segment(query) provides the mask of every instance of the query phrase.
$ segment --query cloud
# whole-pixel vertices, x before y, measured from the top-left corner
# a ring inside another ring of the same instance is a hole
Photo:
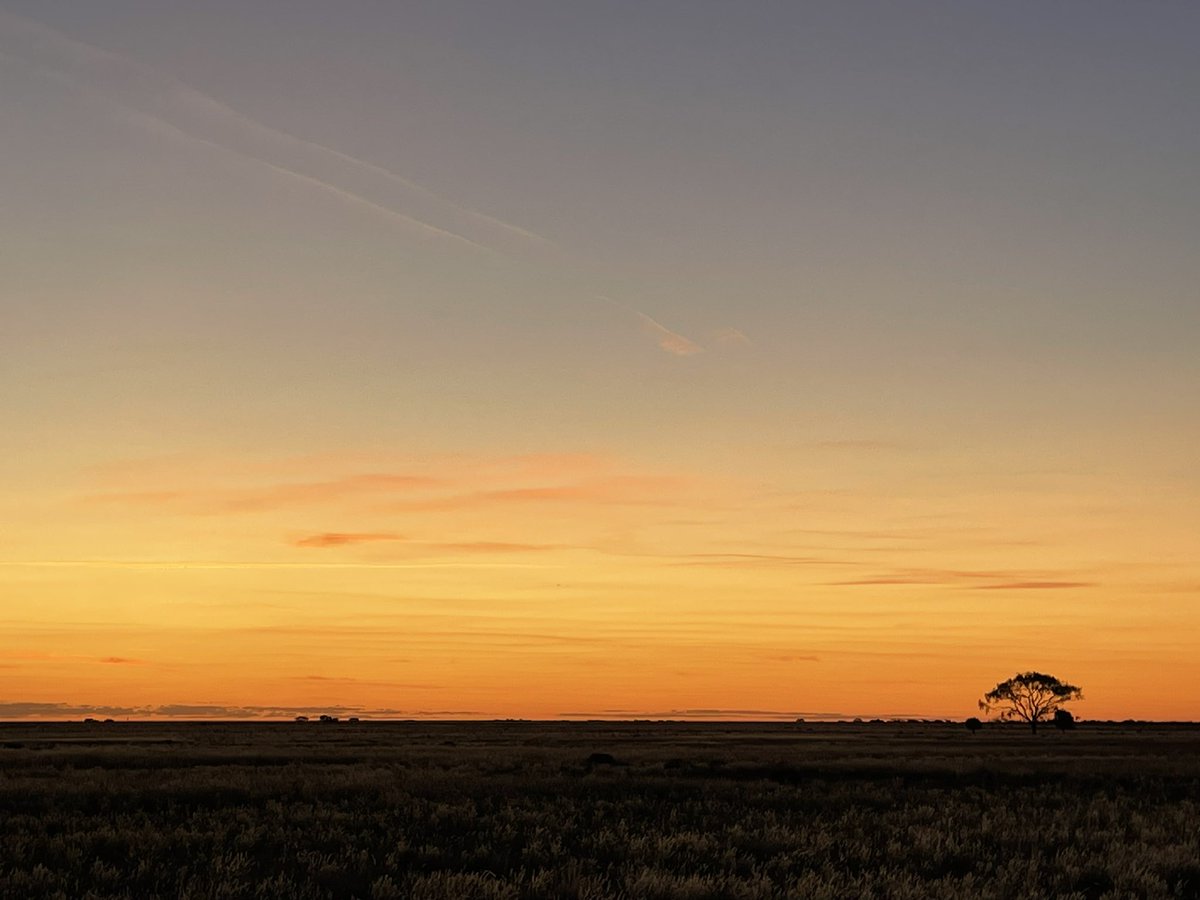
[[[857,565],[857,563],[817,556],[800,556],[769,554],[739,553],[696,553],[687,555],[682,561],[673,563],[678,566],[726,568],[745,568],[805,566],[830,566]]]
[[[812,442],[809,446],[817,449],[828,450],[857,451],[881,451],[906,449],[906,445],[893,441],[869,439],[841,439],[837,440],[825,440]]]
[[[753,346],[753,342],[744,332],[737,328],[727,327],[715,331],[712,336],[714,341],[719,345],[726,346],[737,346],[746,347]]]
[[[636,316],[640,319],[646,331],[653,336],[660,348],[673,355],[680,356],[689,356],[703,352],[703,348],[688,338],[667,328],[648,315],[639,311],[635,311]]]
[[[142,708],[136,707],[101,705],[81,705],[59,702],[0,702],[0,720],[31,718],[54,718],[77,717],[88,715],[110,716],[129,716],[138,714]]]
[[[607,296],[596,294],[594,299],[619,309],[637,318],[644,332],[652,337],[661,350],[672,355],[685,357],[703,353],[705,348],[695,341],[667,327],[648,314],[635,308],[627,303],[615,300]],[[725,328],[713,333],[713,340],[727,346],[740,344],[749,345],[751,340],[739,329]]]
[[[421,491],[444,484],[441,479],[428,476],[403,473],[365,473],[330,480],[288,483],[249,488],[211,488],[108,492],[84,497],[85,502],[94,504],[173,508],[183,511],[206,513],[258,512],[296,505],[335,501],[345,498]]]
[[[886,540],[919,541],[928,539],[929,535],[925,533],[917,533],[893,531],[883,531],[840,529],[795,528],[786,530],[788,534],[815,535],[825,537],[843,537],[867,540]]]
[[[394,505],[394,509],[435,511],[494,506],[583,503],[611,505],[675,505],[680,493],[694,484],[693,480],[682,476],[614,475],[582,480],[566,484],[492,489],[420,500],[402,501]]]
[[[559,549],[563,549],[563,545],[491,541],[474,541],[468,542],[429,544],[421,545],[440,551],[470,553],[518,553],[539,552]]]
[[[553,452],[531,453],[501,457],[492,462],[479,464],[484,470],[513,471],[521,476],[543,477],[575,477],[594,474],[604,469],[611,469],[616,461],[612,456],[598,453],[582,452]]]
[[[1065,580],[1054,577],[1053,573],[1037,572],[974,570],[926,569],[901,569],[866,577],[825,583],[831,586],[937,585],[961,585],[970,589],[983,590],[1058,589],[1092,587],[1095,583],[1075,580]],[[971,584],[980,581],[993,583]]]
[[[756,721],[785,720],[790,721],[800,718],[820,720],[840,720],[852,717],[842,712],[816,711],[791,711],[764,709],[726,708],[682,708],[653,711],[630,709],[607,709],[585,712],[571,711],[558,713],[559,718],[624,719],[671,719],[738,720]]]
[[[59,702],[15,701],[0,703],[0,720],[31,719],[46,719],[55,720],[100,717],[135,719],[215,719],[219,720],[276,719],[292,718],[297,715],[317,715],[324,714],[382,719],[411,718],[417,719],[476,718],[487,714],[477,710],[437,709],[404,709],[385,707],[367,707],[351,705],[238,705],[183,703],[152,705],[124,706]]]
[[[322,548],[381,542],[392,542],[406,540],[403,536],[392,533],[365,533],[323,532],[298,539],[293,542],[296,547]]]
[[[148,65],[66,36],[42,23],[0,11],[0,38],[6,45],[0,53],[21,61],[26,67],[101,100],[147,130],[212,148],[264,167],[273,172],[425,234],[448,239],[493,252],[550,245],[547,239],[529,230],[457,203],[380,165],[268,126]]]
[[[610,458],[594,454],[538,454],[492,458],[447,458],[412,463],[416,471],[382,471],[256,486],[227,487],[220,484],[182,487],[170,484],[147,486],[141,483],[135,490],[109,490],[83,495],[82,502],[93,505],[138,507],[171,513],[204,514],[255,513],[299,506],[366,500],[373,509],[436,510],[541,503],[579,503],[657,505],[673,503],[676,495],[695,487],[695,479],[675,475],[604,473],[615,465]],[[331,532],[328,541],[315,534],[302,537],[308,547],[355,543],[360,534],[349,530],[344,534]],[[399,540],[389,531],[363,531],[361,540]],[[222,473],[212,472],[205,477],[219,479]],[[398,495],[410,498],[389,504]],[[425,473],[435,466],[436,476]],[[235,471],[231,477],[246,478]]]
[[[980,590],[1026,590],[1069,589],[1095,587],[1095,582],[1069,581],[1019,581],[1005,583],[981,585],[975,587]]]
[[[948,583],[947,579],[928,576],[881,576],[878,577],[827,582],[826,586],[872,586],[895,585],[923,585]]]
[[[446,686],[429,683],[415,683],[369,680],[340,676],[312,675],[290,676],[289,680],[320,684],[332,686],[363,687],[378,687],[409,690],[444,690]]]
[[[368,569],[391,570],[453,568],[503,569],[542,569],[561,568],[557,565],[537,563],[434,561],[394,562],[305,562],[283,561],[188,559],[99,559],[0,560],[0,568],[35,569],[192,570],[305,570]]]
[[[292,541],[293,546],[307,548],[324,548],[348,546],[370,543],[404,542],[407,549],[417,552],[500,554],[534,552],[561,549],[564,545],[497,541],[476,541],[442,542],[412,541],[401,535],[390,533],[359,533],[323,532]]]
[[[76,654],[67,654],[44,651],[10,651],[6,654],[9,660],[20,661],[9,665],[23,665],[27,663],[41,663],[78,662],[111,665],[148,665],[147,660],[117,656],[94,657]]]

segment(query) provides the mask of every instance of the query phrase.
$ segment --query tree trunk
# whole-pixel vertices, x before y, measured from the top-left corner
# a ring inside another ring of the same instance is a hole
[[[1037,719],[1035,718],[1030,720],[1031,730],[1032,734],[1036,735],[1037,731]]]

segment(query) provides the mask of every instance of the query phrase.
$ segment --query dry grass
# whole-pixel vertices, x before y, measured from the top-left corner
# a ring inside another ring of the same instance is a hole
[[[559,898],[1080,897],[1200,897],[1200,728],[1083,725],[1073,733],[1030,736],[1023,729],[990,727],[974,737],[959,725],[388,724],[122,725],[0,725],[0,896],[18,898]]]

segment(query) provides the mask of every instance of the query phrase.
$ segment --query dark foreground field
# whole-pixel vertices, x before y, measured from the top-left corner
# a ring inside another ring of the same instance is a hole
[[[741,725],[468,723],[0,725],[0,897],[375,898],[1200,897],[1200,728],[1084,725],[1074,732],[1031,735],[1018,728],[989,727],[975,736],[951,725]],[[593,754],[610,754],[618,764],[587,760]]]

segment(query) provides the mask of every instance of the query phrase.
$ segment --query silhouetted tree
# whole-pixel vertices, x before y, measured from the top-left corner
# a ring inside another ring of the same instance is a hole
[[[1000,683],[979,701],[979,708],[986,712],[996,711],[999,721],[1019,720],[1030,723],[1032,733],[1036,733],[1038,721],[1059,710],[1062,703],[1083,698],[1081,688],[1061,681],[1053,676],[1037,672],[1024,672]]]
[[[1071,730],[1075,727],[1076,721],[1071,712],[1065,709],[1057,709],[1054,714],[1053,719],[1053,723],[1055,728],[1061,731]]]
[[[965,726],[969,732],[973,734],[982,728],[982,723],[980,719],[976,717],[971,717],[965,720]]]

